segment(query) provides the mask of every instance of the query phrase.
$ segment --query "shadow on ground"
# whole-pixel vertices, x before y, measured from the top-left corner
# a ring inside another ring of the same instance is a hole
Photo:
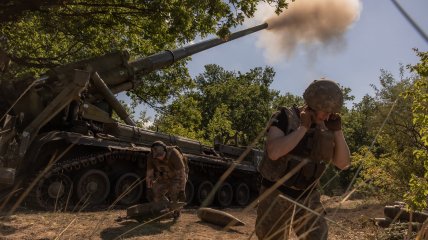
[[[100,237],[104,240],[108,240],[117,238],[124,239],[133,237],[144,236],[154,235],[159,234],[170,229],[175,223],[174,221],[166,221],[158,222],[142,223],[135,221],[130,220],[122,222],[120,227],[108,228],[104,229],[100,234]]]
[[[202,225],[207,226],[215,230],[219,231],[223,231],[224,227],[209,223],[202,221],[197,221],[199,222],[195,222]],[[226,231],[231,233],[246,234],[244,233],[239,231],[232,228],[230,228]]]
[[[1,236],[5,236],[10,235],[16,232],[17,229],[14,227],[10,226],[6,224],[0,223],[0,234]]]

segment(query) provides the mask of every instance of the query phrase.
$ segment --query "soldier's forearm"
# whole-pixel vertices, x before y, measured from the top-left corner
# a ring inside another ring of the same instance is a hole
[[[342,131],[340,130],[334,132],[335,142],[335,147],[334,151],[333,162],[338,168],[343,170],[349,167],[350,165],[350,151],[345,139]]]
[[[268,155],[271,160],[277,160],[281,157],[285,155],[295,148],[299,142],[304,136],[307,130],[305,127],[300,127],[286,136],[279,128],[275,127],[271,127],[268,133],[267,142],[267,151]]]

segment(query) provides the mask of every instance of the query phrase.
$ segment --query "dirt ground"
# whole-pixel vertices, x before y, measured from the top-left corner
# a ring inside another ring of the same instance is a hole
[[[0,221],[0,239],[150,239],[154,240],[169,239],[258,239],[253,234],[256,215],[255,209],[245,214],[241,209],[236,208],[222,209],[242,220],[247,225],[234,227],[226,232],[220,227],[201,221],[196,214],[196,209],[184,209],[180,218],[175,222],[171,220],[164,220],[160,222],[146,224],[142,224],[132,220],[128,220],[120,222],[114,221],[120,216],[126,216],[126,210],[120,210],[74,213],[63,213],[41,212],[25,209],[21,209],[13,215],[8,217],[2,217]],[[323,201],[328,213],[327,217],[333,221],[329,223],[329,239],[336,240],[376,239],[383,230],[374,225],[370,218],[382,217],[384,204],[371,200],[350,200],[343,204],[339,204],[339,198],[322,197]]]

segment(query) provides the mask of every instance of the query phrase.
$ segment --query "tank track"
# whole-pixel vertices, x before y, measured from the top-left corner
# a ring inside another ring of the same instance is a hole
[[[115,151],[113,152],[106,152],[98,154],[93,154],[82,156],[55,163],[45,174],[43,169],[36,174],[30,179],[29,183],[36,181],[38,181],[27,197],[27,201],[31,206],[48,210],[57,210],[61,209],[66,210],[72,209],[74,206],[72,199],[74,194],[73,183],[73,179],[67,176],[74,171],[81,171],[95,166],[100,163],[103,163],[110,160],[135,161],[139,158],[143,158],[145,154],[141,152],[119,151]],[[58,198],[54,204],[46,199],[43,192],[45,190],[50,179],[55,176],[64,178],[66,185],[68,180],[71,181],[71,186],[67,186],[65,187],[72,187],[69,189],[66,188],[64,194],[65,198]],[[44,175],[40,177],[41,173]]]
[[[28,183],[38,181],[29,194],[26,202],[33,207],[46,210],[71,210],[81,208],[82,202],[76,201],[76,193],[74,183],[78,177],[78,172],[82,172],[87,169],[96,168],[100,166],[106,167],[109,162],[117,160],[124,161],[136,161],[145,157],[145,152],[135,152],[120,150],[121,151],[103,152],[96,154],[89,154],[63,160],[54,164],[45,174],[43,169],[33,176]],[[193,169],[193,174],[189,176],[189,180],[192,180],[192,184],[198,184],[206,180],[211,180],[214,185],[222,173],[231,165],[215,163],[211,161],[202,159],[197,156],[188,155],[189,159],[189,168]],[[48,188],[55,181],[62,181],[63,190],[60,198],[53,198],[52,194],[47,197]],[[246,172],[241,170],[236,169],[230,178],[239,178],[236,174],[240,176]],[[197,192],[197,185],[194,185],[192,191]],[[92,208],[101,207],[98,205],[93,205]],[[44,175],[39,177],[40,173]],[[111,196],[111,187],[109,197]]]

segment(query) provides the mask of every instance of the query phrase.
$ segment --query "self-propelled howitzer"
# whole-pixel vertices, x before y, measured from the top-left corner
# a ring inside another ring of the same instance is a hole
[[[117,99],[114,94],[143,86],[141,76],[171,65],[175,62],[194,54],[257,31],[267,28],[267,23],[230,34],[226,39],[216,38],[173,50],[169,50],[129,62],[129,55],[126,51],[116,52],[68,64],[51,69],[39,79],[25,78],[0,83],[0,170],[0,188],[6,193],[15,187],[33,182],[37,182],[29,197],[30,201],[41,207],[65,206],[68,202],[75,203],[89,202],[96,205],[120,197],[119,203],[127,205],[135,203],[142,199],[144,190],[145,162],[150,144],[157,140],[162,140],[171,145],[178,145],[189,158],[190,170],[190,180],[187,187],[189,202],[194,198],[201,203],[221,173],[243,152],[242,148],[218,144],[214,148],[206,146],[194,140],[138,128]],[[252,179],[257,176],[254,164],[260,157],[260,153],[254,149],[242,164],[238,164],[235,171],[219,189],[217,200],[220,205],[230,205],[235,196],[236,203],[243,206],[247,203],[254,188]],[[126,124],[117,123],[111,116],[114,110]]]

